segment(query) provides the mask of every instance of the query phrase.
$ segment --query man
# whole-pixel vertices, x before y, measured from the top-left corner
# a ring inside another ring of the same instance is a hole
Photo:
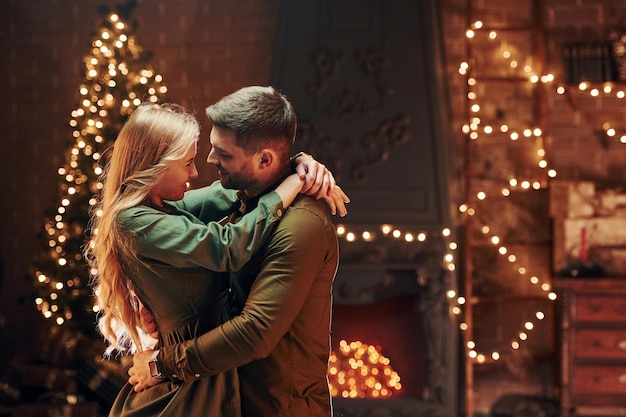
[[[332,284],[338,264],[338,244],[334,226],[325,205],[314,197],[300,195],[285,213],[269,240],[244,268],[231,274],[232,304],[239,314],[219,327],[195,339],[178,344],[175,349],[161,349],[151,365],[154,374],[181,379],[199,378],[239,366],[243,417],[282,417],[331,416],[332,412],[327,376],[327,368],[330,349],[330,328],[332,301]],[[291,153],[296,129],[296,115],[287,99],[272,87],[255,87],[242,88],[207,108],[207,114],[213,124],[210,136],[212,147],[207,161],[217,167],[225,194],[238,188],[243,212],[252,209],[260,196],[273,189],[291,170],[289,157]],[[131,380],[139,390],[159,382],[145,379],[148,360],[155,355],[151,352],[143,352],[135,357]],[[200,190],[188,192],[183,201],[184,208],[202,217],[202,204],[209,197]]]

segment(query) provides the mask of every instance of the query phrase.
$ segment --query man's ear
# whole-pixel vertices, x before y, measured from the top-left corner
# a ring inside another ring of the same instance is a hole
[[[276,161],[276,156],[271,150],[267,149],[262,149],[260,152],[260,158],[261,156],[260,164],[260,168],[269,167]]]

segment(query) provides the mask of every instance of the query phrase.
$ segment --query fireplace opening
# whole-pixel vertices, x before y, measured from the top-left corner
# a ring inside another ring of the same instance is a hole
[[[329,369],[329,381],[333,396],[340,398],[420,398],[423,390],[426,362],[426,340],[420,311],[418,307],[419,293],[397,295],[384,299],[361,303],[335,303],[333,310],[332,329],[332,354]]]

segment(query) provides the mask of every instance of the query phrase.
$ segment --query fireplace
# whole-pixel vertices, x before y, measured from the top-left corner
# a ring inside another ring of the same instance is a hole
[[[435,417],[451,415],[449,401],[455,401],[456,380],[455,371],[454,348],[456,328],[449,314],[444,275],[429,276],[420,268],[395,268],[371,265],[342,265],[338,272],[334,288],[335,297],[332,326],[332,344],[333,352],[329,369],[329,381],[333,395],[334,413],[336,417],[379,416]]]
[[[333,313],[332,340],[333,351],[338,358],[337,362],[345,372],[353,370],[347,360],[353,358],[352,353],[367,346],[374,356],[372,360],[367,360],[368,355],[360,355],[366,357],[362,366],[369,367],[376,372],[361,372],[358,368],[352,372],[357,378],[356,390],[349,391],[350,387],[345,382],[341,384],[336,378],[331,378],[331,387],[336,380],[338,386],[334,395],[344,398],[401,398],[420,397],[423,386],[423,379],[425,371],[425,343],[423,327],[419,316],[417,294],[395,296],[384,300],[354,305],[336,304]],[[378,389],[374,387],[370,388],[364,383],[370,378],[383,386]],[[354,344],[350,350],[350,343]]]

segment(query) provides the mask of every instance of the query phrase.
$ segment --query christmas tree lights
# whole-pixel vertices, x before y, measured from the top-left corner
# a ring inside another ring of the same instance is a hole
[[[92,39],[89,53],[84,57],[85,77],[79,88],[79,103],[71,113],[72,143],[66,154],[65,163],[58,169],[59,181],[59,195],[57,206],[45,221],[44,248],[36,257],[33,267],[36,293],[35,304],[44,317],[57,325],[61,325],[71,320],[93,327],[95,322],[89,268],[83,254],[91,208],[102,185],[98,177],[102,174],[104,155],[113,144],[118,131],[136,106],[145,101],[158,102],[163,98],[167,91],[161,76],[148,63],[150,55],[142,50],[121,13],[106,13]]]

